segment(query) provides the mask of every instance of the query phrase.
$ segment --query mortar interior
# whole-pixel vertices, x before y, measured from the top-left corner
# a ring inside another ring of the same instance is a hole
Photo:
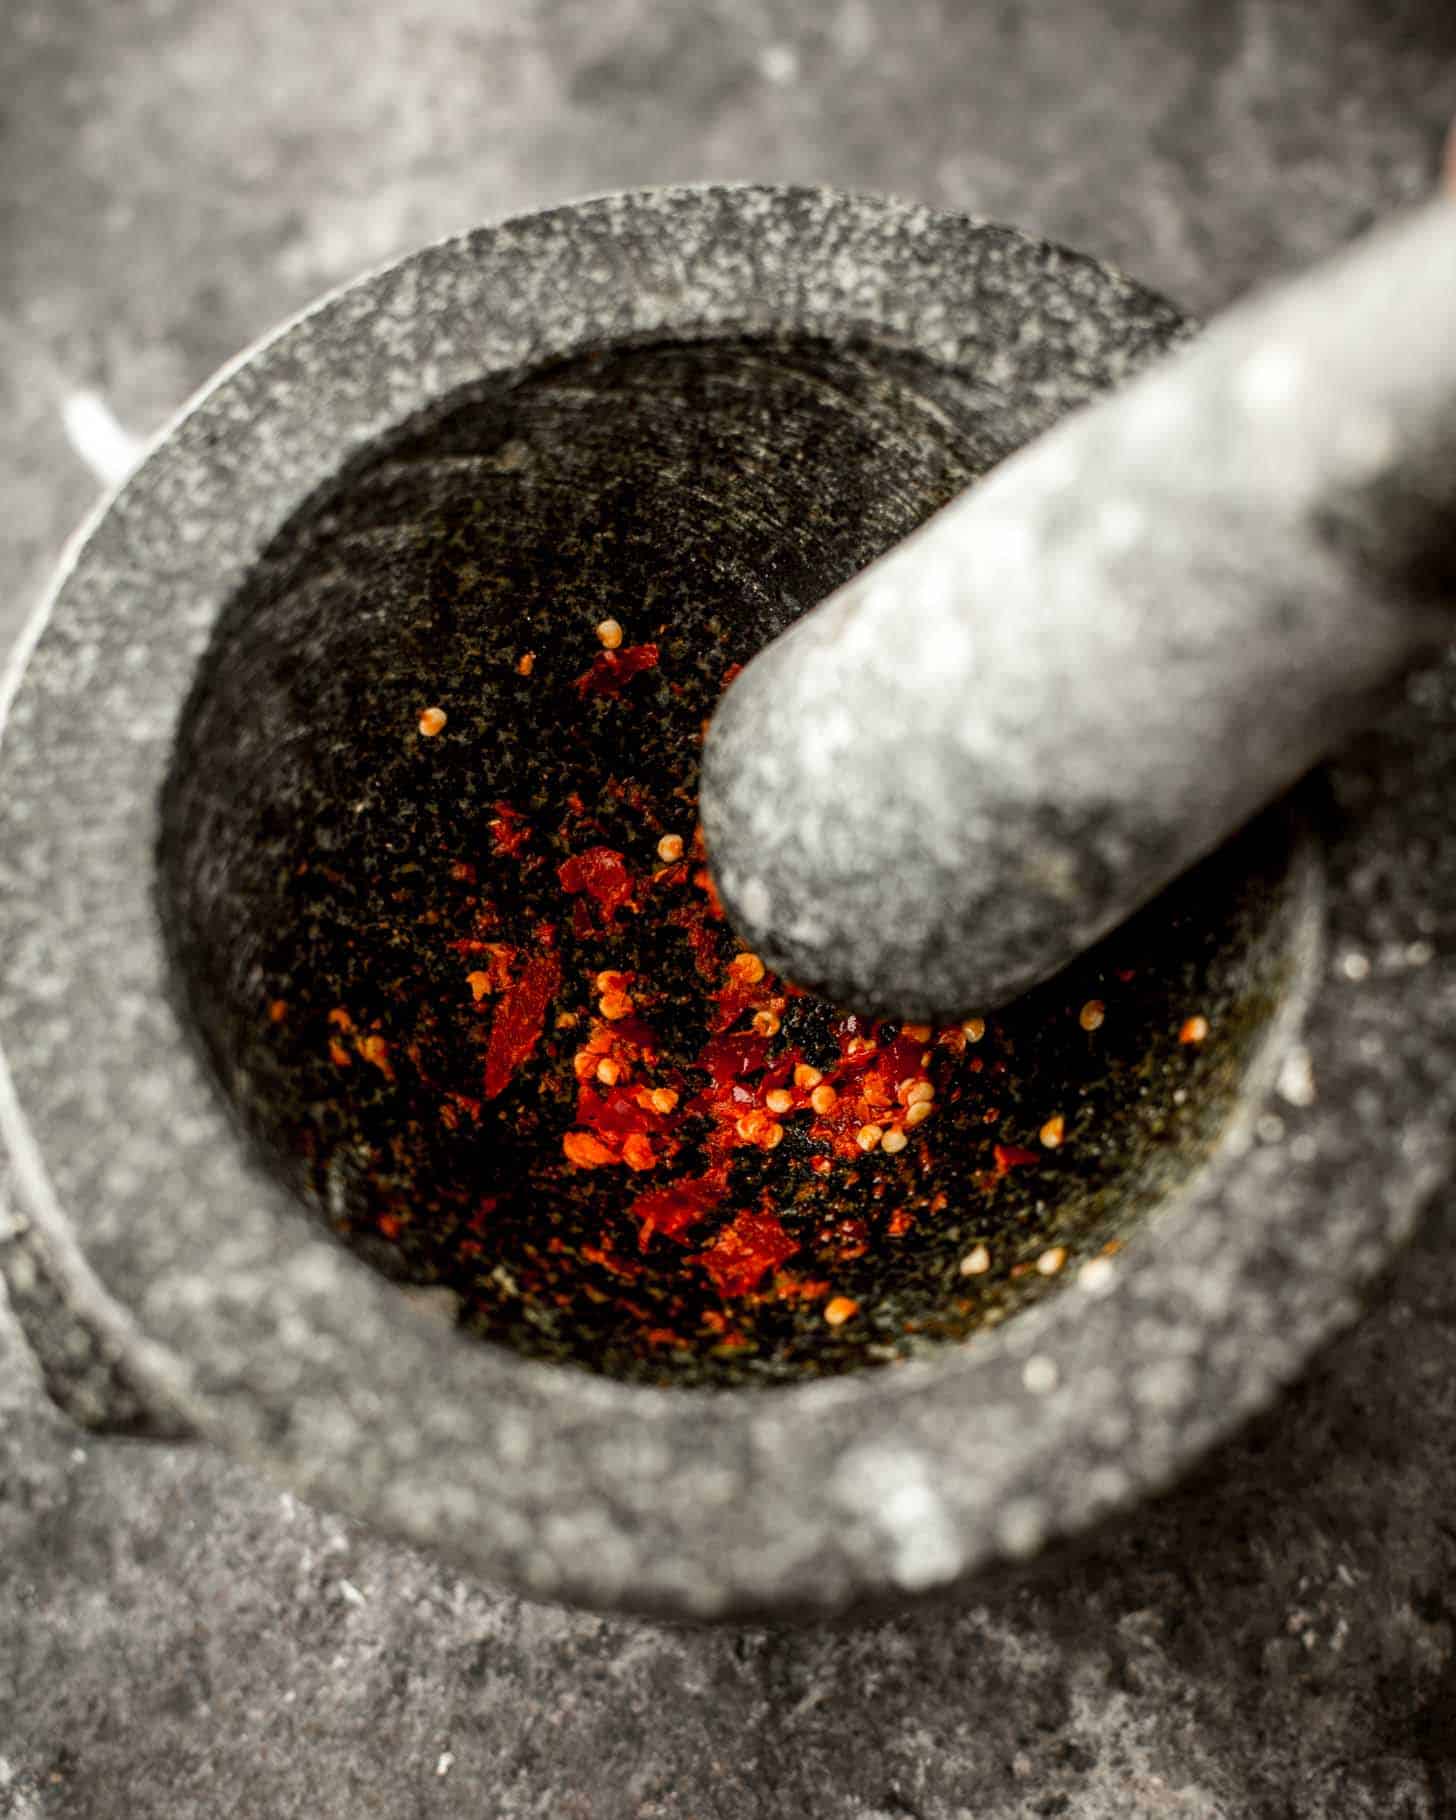
[[[1267,816],[1064,976],[995,1016],[975,1043],[930,1040],[936,1109],[897,1152],[839,1154],[799,1107],[775,1149],[734,1145],[724,1201],[674,1234],[642,1217],[640,1196],[713,1167],[689,1111],[708,1078],[697,1063],[735,947],[687,864],[659,880],[662,833],[692,834],[697,739],[729,670],[1010,451],[996,394],[889,343],[755,338],[608,349],[487,384],[407,427],[346,471],[287,525],[226,611],[185,713],[165,800],[159,890],[186,1016],[252,1142],[308,1209],[370,1263],[491,1343],[647,1383],[769,1385],[898,1360],[1003,1321],[1139,1226],[1207,1158],[1232,1114],[1292,974],[1301,900],[1288,815]],[[628,1064],[626,1086],[671,1080],[680,1108],[653,1129],[652,1166],[567,1167],[561,1143],[580,1124],[575,1057],[593,1026],[601,969],[622,969],[666,1056]],[[554,979],[539,1035],[496,1091],[484,1090],[495,1028],[534,960],[549,952]],[[749,1283],[710,1264],[739,1205],[771,1217],[790,1249]],[[815,1001],[785,998],[773,1050],[828,1064],[846,1029]],[[617,912],[561,885],[559,867],[590,847],[621,854],[633,897]],[[609,617],[658,660],[629,679],[603,669],[596,626]],[[446,712],[443,731],[421,735],[424,708]],[[1058,1115],[1065,1135],[1053,1149],[1038,1134]],[[1082,1006],[1105,1006],[1099,1027],[1083,1029]],[[700,997],[704,1024],[671,1000]]]

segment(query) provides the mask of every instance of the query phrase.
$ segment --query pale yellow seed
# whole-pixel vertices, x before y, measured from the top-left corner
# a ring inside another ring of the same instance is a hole
[[[1084,1003],[1079,1014],[1079,1022],[1083,1030],[1090,1033],[1101,1027],[1105,1018],[1105,1006],[1101,1001],[1091,1000]]]
[[[1206,1018],[1200,1015],[1196,1015],[1187,1019],[1182,1026],[1179,1033],[1179,1043],[1186,1045],[1199,1044],[1207,1038],[1210,1026]]]
[[[425,737],[433,737],[439,734],[447,724],[447,716],[444,710],[437,707],[427,707],[420,715],[418,725],[420,734]]]
[[[983,1018],[970,1018],[962,1023],[961,1028],[964,1035],[969,1042],[974,1043],[981,1041],[984,1036],[986,1027]]]
[[[961,1261],[959,1268],[961,1276],[972,1276],[984,1274],[991,1268],[991,1255],[988,1248],[983,1244],[977,1244]]]
[[[1065,1132],[1065,1121],[1063,1115],[1057,1114],[1047,1120],[1041,1128],[1039,1134],[1041,1143],[1048,1148],[1057,1148],[1063,1143]]]
[[[679,1098],[677,1091],[669,1088],[657,1088],[652,1091],[651,1096],[652,1109],[659,1114],[665,1115],[672,1112],[678,1106]]]
[[[665,863],[674,863],[682,858],[684,850],[684,843],[681,836],[674,834],[664,834],[657,844],[657,856]]]
[[[780,1123],[774,1122],[768,1128],[760,1140],[762,1147],[767,1150],[775,1148],[781,1141],[784,1135],[784,1128]]]
[[[1052,1247],[1041,1254],[1037,1261],[1036,1270],[1045,1277],[1057,1274],[1062,1268],[1067,1257],[1066,1247]]]
[[[621,1070],[618,1064],[608,1057],[603,1057],[596,1065],[595,1074],[597,1079],[604,1085],[611,1086],[617,1083],[621,1074]]]
[[[861,1126],[856,1134],[856,1141],[860,1148],[867,1153],[873,1151],[879,1144],[883,1136],[883,1130],[881,1126],[872,1123]]]
[[[756,984],[764,978],[766,969],[761,959],[755,953],[745,952],[737,955],[730,963],[730,970],[738,980],[747,984]]]
[[[933,1102],[928,1100],[920,1100],[909,1105],[906,1114],[905,1122],[907,1126],[913,1128],[931,1115],[934,1110]]]
[[[614,650],[620,646],[623,640],[623,628],[614,618],[606,618],[595,627],[597,637],[605,649]]]
[[[634,1001],[627,993],[610,991],[603,994],[599,1002],[599,1008],[602,1016],[609,1021],[617,1021],[631,1014],[634,1009]]]
[[[794,1084],[801,1089],[810,1090],[818,1086],[822,1080],[822,1072],[813,1066],[806,1064],[795,1065],[793,1076]]]
[[[791,1110],[793,1103],[792,1093],[782,1089],[775,1089],[765,1094],[765,1106],[771,1111],[777,1114],[781,1114]]]
[[[904,1129],[896,1127],[885,1132],[880,1145],[883,1152],[889,1154],[895,1154],[907,1147],[908,1139]]]
[[[756,1012],[752,1020],[752,1026],[757,1034],[767,1037],[777,1034],[781,1026],[781,1020],[776,1012],[767,1008]]]
[[[849,1297],[840,1296],[830,1299],[824,1310],[825,1323],[836,1328],[845,1324],[858,1313],[858,1304]]]
[[[811,1094],[810,1103],[813,1110],[822,1115],[831,1111],[837,1103],[838,1097],[837,1091],[830,1085],[824,1084],[815,1088]]]
[[[912,1083],[906,1092],[905,1097],[906,1104],[911,1106],[932,1101],[934,1097],[934,1086],[930,1081],[922,1080]]]

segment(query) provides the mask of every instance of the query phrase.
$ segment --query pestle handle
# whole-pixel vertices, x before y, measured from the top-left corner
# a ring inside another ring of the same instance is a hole
[[[1405,672],[1449,635],[1456,592],[1456,203],[1423,205],[1292,281],[1233,309],[1194,342],[1119,392],[1072,415],[964,493],[759,654],[724,695],[705,742],[701,811],[711,867],[731,919],[748,942],[788,978],[851,1005],[926,1019],[988,1009],[1058,970],[1217,844],[1376,710]]]

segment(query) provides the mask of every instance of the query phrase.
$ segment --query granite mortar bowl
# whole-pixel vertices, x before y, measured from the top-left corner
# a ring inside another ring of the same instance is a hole
[[[562,1295],[523,1307],[522,1265],[540,1249],[544,1202],[480,1236],[497,1295],[467,1333],[438,1317],[461,1300],[440,1259],[377,1220],[384,1187],[431,1231],[481,1152],[394,1141],[410,1125],[392,1070],[322,1065],[330,1004],[388,970],[414,1000],[442,989],[420,956],[447,908],[386,929],[378,909],[478,828],[522,766],[565,759],[582,789],[600,789],[631,749],[651,763],[674,698],[650,693],[625,746],[551,681],[590,661],[596,619],[611,611],[666,653],[653,688],[684,693],[701,649],[738,661],[1015,446],[1188,332],[1172,306],[1091,261],[1003,228],[831,192],[749,188],[651,191],[565,207],[427,249],[325,301],[233,366],[187,408],[80,538],[8,677],[0,758],[0,1107],[11,1176],[0,1240],[11,1295],[59,1400],[93,1426],[210,1438],[290,1486],[532,1595],[688,1618],[826,1614],[933,1591],[1041,1550],[1169,1483],[1338,1332],[1449,1166],[1456,716],[1449,671],[1420,677],[1385,726],[995,1029],[1007,1053],[1033,1058],[986,1116],[1007,1143],[1065,1105],[1074,1141],[1033,1168],[986,1176],[967,1123],[939,1126],[950,1195],[854,1252],[855,1319],[836,1332],[813,1303],[729,1350],[690,1339],[649,1355]],[[425,746],[416,719],[430,699],[449,698],[450,737]],[[515,654],[530,648],[546,695],[522,709]],[[520,1110],[508,1094],[486,1116],[495,1142]],[[1095,1043],[1075,1013],[1090,998],[1108,1001]],[[961,1261],[988,1240],[994,1268],[968,1275]],[[1207,1019],[1202,1041],[1179,1041],[1185,1013]]]

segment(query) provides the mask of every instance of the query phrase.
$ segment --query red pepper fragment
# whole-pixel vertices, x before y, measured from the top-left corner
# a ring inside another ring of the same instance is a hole
[[[505,801],[498,801],[494,806],[497,815],[488,823],[496,851],[511,857],[517,856],[530,837],[531,829],[527,818]]]
[[[614,1152],[590,1133],[571,1131],[563,1135],[563,1150],[568,1162],[579,1168],[591,1168],[615,1164],[619,1160]]]
[[[659,665],[659,648],[654,642],[615,650],[605,650],[596,657],[589,669],[575,680],[573,685],[584,699],[590,696],[614,698],[620,695],[635,676]]]
[[[491,1030],[484,1068],[484,1099],[491,1100],[503,1092],[522,1063],[529,1057],[544,1029],[546,1013],[561,983],[560,961],[554,945],[555,931],[552,925],[543,925],[536,938],[543,944],[502,999]]]
[[[620,853],[609,847],[595,846],[569,858],[558,867],[558,880],[568,894],[587,893],[600,907],[604,918],[610,920],[620,908],[631,900],[633,887],[630,874]]]
[[[1038,1153],[1019,1146],[996,1144],[993,1149],[998,1174],[1003,1174],[1013,1167],[1024,1166],[1039,1163],[1041,1159]]]
[[[641,1222],[638,1247],[645,1252],[654,1231],[682,1242],[682,1234],[713,1212],[722,1200],[727,1186],[727,1170],[717,1170],[699,1178],[682,1180],[640,1194],[628,1207],[629,1214]]]
[[[698,1065],[708,1072],[715,1086],[721,1087],[738,1078],[762,1070],[766,1064],[769,1045],[768,1040],[753,1033],[738,1032],[711,1037],[699,1054]]]
[[[766,1272],[797,1253],[799,1245],[785,1230],[775,1214],[742,1211],[719,1236],[711,1248],[692,1260],[702,1265],[720,1295],[725,1298],[746,1295],[753,1290]]]

